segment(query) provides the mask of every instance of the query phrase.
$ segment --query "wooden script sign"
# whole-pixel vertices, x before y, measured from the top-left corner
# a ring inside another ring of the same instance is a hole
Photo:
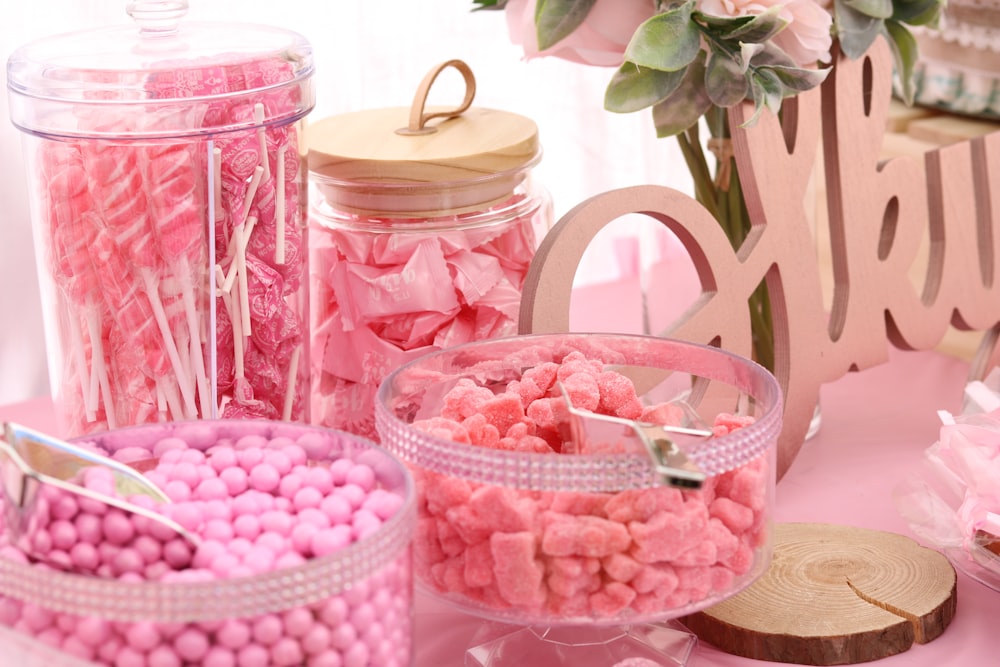
[[[901,157],[882,163],[880,153],[891,96],[892,63],[887,45],[879,39],[866,56],[853,62],[840,56],[823,86],[785,102],[782,122],[767,113],[754,127],[733,132],[735,155],[753,229],[737,252],[709,212],[689,196],[669,188],[649,185],[611,191],[589,199],[568,212],[545,238],[530,270],[520,313],[522,333],[568,331],[570,294],[577,265],[593,236],[610,221],[630,213],[642,213],[666,225],[683,242],[697,270],[702,289],[699,299],[664,335],[718,346],[749,357],[752,340],[746,299],[763,278],[770,294],[775,332],[775,374],[785,393],[785,422],[778,446],[778,475],[783,475],[801,447],[823,383],[888,360],[888,343],[903,349],[933,349],[952,325],[961,330],[991,330],[977,358],[973,375],[980,376],[995,360],[996,325],[1000,320],[1000,229],[1000,132],[930,151],[923,158]],[[820,272],[804,201],[821,137],[827,183],[834,289],[831,312],[824,309]],[[926,238],[930,254],[922,286],[915,287],[908,275]],[[749,106],[731,110],[730,127],[737,128],[748,116]],[[652,291],[669,299],[670,285],[658,285]]]

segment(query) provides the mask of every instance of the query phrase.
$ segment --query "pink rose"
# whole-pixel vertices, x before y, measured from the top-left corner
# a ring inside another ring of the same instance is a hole
[[[624,61],[624,52],[634,32],[641,23],[655,14],[654,3],[650,0],[598,0],[582,24],[572,33],[550,48],[539,52],[534,19],[536,0],[508,0],[505,11],[511,41],[522,46],[526,58],[552,56],[581,64],[617,67]]]
[[[783,50],[800,66],[813,66],[818,61],[829,62],[830,56],[832,15],[816,0],[791,0],[787,2],[780,0],[700,0],[699,9],[704,13],[719,16],[742,16],[759,14],[776,5],[781,5],[779,16],[789,24],[773,38],[775,44]]]

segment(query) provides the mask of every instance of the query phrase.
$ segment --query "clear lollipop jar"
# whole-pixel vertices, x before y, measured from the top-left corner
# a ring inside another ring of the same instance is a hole
[[[54,487],[43,486],[38,495],[35,550],[48,546],[45,562],[27,556],[0,532],[0,623],[8,655],[41,656],[39,664],[94,664],[192,667],[214,665],[341,665],[403,667],[412,663],[413,582],[410,547],[415,519],[415,492],[405,465],[379,447],[354,435],[304,425],[257,420],[207,420],[131,427],[75,441],[125,462],[140,466],[174,501],[155,509],[185,525],[200,540],[195,548],[184,550],[161,528],[111,507],[98,505]],[[254,467],[272,465],[281,470],[280,482],[265,492]],[[246,488],[227,496],[207,492],[219,479],[229,484],[241,478]],[[112,528],[112,519],[129,519],[134,531],[123,541],[123,527]],[[176,485],[185,483],[185,466],[198,471],[186,493]],[[341,528],[347,537],[332,541],[316,537]],[[341,505],[342,523],[334,523],[327,506]],[[54,551],[66,549],[62,567]],[[326,527],[320,526],[322,514],[330,515]],[[316,502],[306,501],[309,488]],[[194,507],[200,519],[190,519]],[[41,532],[51,539],[37,541]]]
[[[23,133],[46,330],[49,374],[63,434],[75,435],[155,421],[226,417],[308,419],[308,303],[305,169],[300,167],[300,121],[314,106],[311,45],[297,33],[260,25],[184,22],[188,3],[139,0],[127,6],[135,24],[52,36],[25,45],[11,55],[7,64],[11,120]]]
[[[516,334],[521,292],[534,251],[552,223],[552,199],[531,173],[542,157],[535,124],[523,116],[495,110],[465,107],[438,113],[446,118],[439,123],[425,125],[427,113],[413,126],[413,109],[399,107],[351,113],[314,122],[309,128],[311,293],[313,340],[313,421],[376,439],[374,404],[378,384],[391,370],[426,353],[471,341]],[[446,65],[459,68],[473,87],[472,73],[462,61],[451,61],[432,71],[415,100],[416,111],[423,112],[423,97],[435,77]]]
[[[477,342],[437,352],[408,363],[388,376],[379,390],[376,417],[382,444],[409,464],[417,485],[418,525],[413,547],[418,584],[468,613],[522,626],[621,626],[677,618],[721,601],[746,587],[766,569],[770,560],[776,441],[781,427],[781,393],[775,378],[756,363],[718,349],[662,338],[598,334],[545,334]],[[700,489],[668,486],[630,427],[637,423],[645,430],[653,423],[708,431],[688,443],[668,429],[664,437],[677,439],[682,454],[704,478]],[[576,410],[583,405],[583,420],[570,418],[566,402]]]

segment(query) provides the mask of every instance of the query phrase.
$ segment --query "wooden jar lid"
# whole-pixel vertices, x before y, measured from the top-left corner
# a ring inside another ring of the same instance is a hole
[[[427,74],[410,106],[361,111],[325,118],[308,126],[308,167],[322,193],[333,206],[374,213],[448,211],[474,207],[509,195],[541,155],[537,126],[531,119],[511,112],[471,107],[476,85],[470,68],[458,59],[439,64]],[[425,106],[427,95],[438,74],[449,66],[460,70],[467,84],[464,102],[455,108]]]

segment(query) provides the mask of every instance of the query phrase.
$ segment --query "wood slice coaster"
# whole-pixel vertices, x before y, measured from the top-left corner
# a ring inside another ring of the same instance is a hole
[[[763,660],[812,665],[838,665],[871,661],[906,651],[914,642],[925,643],[937,638],[950,623],[956,610],[957,592],[955,570],[944,556],[902,535],[852,527],[824,524],[793,523],[775,525],[774,556],[770,567],[759,580],[733,598],[683,619],[688,628],[704,641],[735,655]]]

